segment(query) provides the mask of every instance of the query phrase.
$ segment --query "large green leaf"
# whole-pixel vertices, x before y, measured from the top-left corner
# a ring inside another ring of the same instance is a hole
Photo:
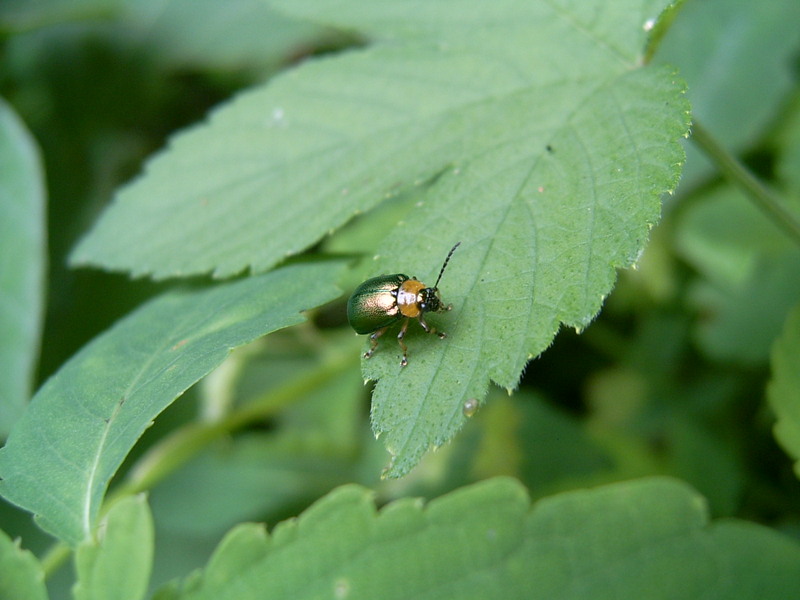
[[[768,388],[768,395],[770,403],[777,416],[777,422],[774,429],[775,435],[788,454],[795,460],[795,472],[800,478],[800,304],[792,312],[787,320],[782,334],[774,344],[771,357],[772,379]]]
[[[647,33],[662,5],[648,1],[563,3],[510,0],[499,3],[370,3],[351,1],[282,3],[287,10],[314,14],[321,21],[362,29],[377,38],[394,38],[341,56],[309,61],[215,112],[209,123],[178,136],[116,200],[74,252],[73,261],[163,276],[210,271],[221,277],[249,267],[259,271],[302,249],[383,198],[419,184],[418,205],[383,243],[371,272],[403,272],[433,280],[446,251],[457,241],[463,241],[441,286],[455,310],[440,320],[451,339],[422,351],[411,333],[412,366],[399,374],[397,351],[378,353],[364,374],[378,380],[372,423],[395,458],[389,475],[405,474],[428,448],[445,443],[464,422],[461,407],[468,398],[483,396],[491,378],[506,389],[515,386],[525,362],[546,348],[561,323],[581,329],[590,322],[614,284],[615,268],[633,265],[660,213],[660,196],[675,187],[684,153],[677,142],[687,131],[689,115],[681,84],[669,68],[641,68]]]
[[[41,565],[31,553],[19,547],[19,542],[13,541],[0,529],[0,597],[4,600],[46,600],[48,596],[44,582],[44,575]]]
[[[44,291],[43,279],[46,261],[44,177],[37,148],[34,141],[10,106],[0,99],[0,333],[0,438],[4,438],[24,410],[30,395],[34,369],[38,352]]]
[[[87,539],[77,548],[75,561],[77,578],[73,593],[75,600],[138,600],[143,597],[148,587],[153,556],[154,531],[152,518],[144,495],[122,499],[112,507],[102,521],[96,539]]]
[[[401,44],[376,44],[364,51],[310,61],[216,111],[208,123],[174,138],[169,148],[150,163],[144,175],[127,187],[73,254],[73,261],[159,276],[213,271],[222,277],[250,266],[260,271],[317,241],[321,236],[399,188],[421,182],[454,163],[480,156],[512,139],[526,138],[524,159],[545,154],[545,145],[557,130],[566,127],[574,110],[636,65],[645,36],[644,23],[658,15],[660,3],[630,0],[612,5],[598,1],[578,9],[516,0],[494,6],[437,3],[441,15],[457,10],[461,19],[435,22],[434,31],[417,5],[346,3],[369,14],[401,11],[410,25],[424,23],[429,35]],[[686,106],[677,102],[669,73],[650,75],[667,88],[663,99],[677,105],[680,136]],[[664,109],[660,105],[652,114],[657,123]],[[642,112],[654,108],[641,104]]]
[[[134,443],[151,422],[173,400],[222,361],[231,349],[272,331],[303,321],[300,311],[328,301],[339,293],[332,284],[339,267],[331,263],[292,266],[264,275],[201,291],[169,293],[147,304],[84,347],[41,388],[0,453],[0,491],[9,500],[35,513],[42,528],[73,545],[91,535],[107,484]]]
[[[464,424],[462,405],[470,398],[482,398],[490,379],[506,388],[514,388],[527,361],[548,347],[561,323],[581,330],[590,322],[615,282],[614,268],[633,265],[660,210],[659,195],[672,186],[682,154],[675,142],[685,126],[682,102],[674,95],[673,83],[653,71],[637,70],[618,76],[606,89],[597,89],[560,124],[546,125],[560,109],[542,99],[529,127],[547,131],[540,140],[542,152],[525,146],[541,132],[527,131],[518,139],[501,140],[521,117],[510,107],[502,112],[510,121],[496,131],[497,148],[474,161],[447,172],[385,242],[381,271],[420,274],[427,283],[435,279],[439,264],[427,255],[425,263],[407,249],[412,238],[416,249],[429,244],[441,260],[452,241],[465,240],[452,259],[441,285],[444,300],[454,306],[452,313],[430,319],[450,337],[423,345],[408,335],[412,365],[401,371],[396,343],[384,341],[386,351],[376,354],[364,367],[365,377],[378,381],[373,397],[372,426],[393,456],[387,476],[399,476],[411,469],[425,450],[445,443]]]
[[[426,508],[414,499],[396,501],[377,513],[370,492],[354,485],[337,489],[297,519],[278,525],[270,537],[260,525],[240,525],[225,538],[203,572],[186,583],[182,591],[174,585],[162,598],[198,600],[204,598],[245,600],[258,598],[443,599],[525,598],[530,599],[590,598],[709,599],[793,598],[800,594],[800,547],[765,528],[737,521],[709,524],[703,499],[681,482],[659,478],[612,485],[594,490],[565,493],[530,505],[525,490],[511,479],[490,480],[430,502]]]

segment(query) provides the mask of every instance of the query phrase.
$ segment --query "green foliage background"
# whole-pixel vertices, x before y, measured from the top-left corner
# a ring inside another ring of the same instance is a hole
[[[800,596],[799,488],[796,463],[800,450],[800,7],[796,1],[689,0],[668,6],[657,0],[418,1],[212,0],[8,0],[0,6],[0,451],[0,598],[531,598],[784,598]],[[449,334],[442,342],[410,325],[409,366],[402,370],[392,334],[358,370],[365,343],[346,326],[346,294],[371,274],[403,272],[432,284],[446,251],[461,240],[439,288],[453,310],[430,319]]]

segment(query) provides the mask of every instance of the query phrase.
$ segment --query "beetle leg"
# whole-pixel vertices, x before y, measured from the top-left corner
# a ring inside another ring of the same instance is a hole
[[[369,338],[371,342],[371,346],[369,350],[363,354],[363,358],[369,359],[373,354],[378,344],[378,339],[389,327],[384,327],[377,330],[370,335]]]
[[[405,367],[408,363],[407,358],[407,348],[403,340],[407,329],[410,318],[406,317],[397,337],[398,342],[403,352],[403,357],[401,361],[401,367]]]
[[[421,313],[418,318],[420,324],[424,331],[431,334],[435,333],[441,340],[447,337],[446,332],[437,332],[435,328],[429,326],[424,319]]]

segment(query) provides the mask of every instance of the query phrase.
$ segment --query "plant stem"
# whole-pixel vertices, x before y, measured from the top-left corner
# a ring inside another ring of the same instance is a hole
[[[132,468],[126,481],[117,487],[104,501],[101,513],[105,512],[117,500],[125,496],[142,492],[151,488],[188,461],[206,447],[210,442],[251,423],[273,415],[294,402],[301,396],[315,389],[358,362],[361,355],[357,352],[338,351],[334,357],[326,359],[311,373],[306,372],[277,388],[270,391],[218,421],[203,423],[192,423],[178,429],[151,448]],[[70,556],[72,549],[62,542],[57,542],[44,554],[41,561],[46,578],[52,575]]]
[[[205,423],[201,422],[189,424],[178,429],[151,448],[132,468],[126,482],[119,486],[108,500],[109,504],[121,496],[138,493],[151,488],[180,467],[207,446],[211,442],[251,423],[270,417],[295,401],[299,397],[323,385],[347,368],[359,358],[359,353],[341,352],[335,358],[325,361],[312,373],[305,373],[256,399],[218,421]]]
[[[695,119],[692,125],[692,141],[701,148],[728,180],[740,188],[755,205],[796,243],[800,244],[800,221],[795,214],[786,209],[779,196],[775,194],[764,185],[734,156],[729,152]]]

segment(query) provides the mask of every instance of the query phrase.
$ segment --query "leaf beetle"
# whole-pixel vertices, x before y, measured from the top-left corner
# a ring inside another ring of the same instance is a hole
[[[425,312],[444,312],[452,309],[452,305],[443,304],[439,294],[438,285],[451,257],[461,242],[457,242],[450,250],[444,262],[434,286],[428,287],[416,278],[401,274],[383,275],[366,280],[356,288],[347,303],[347,313],[349,324],[359,334],[370,334],[371,347],[363,356],[368,359],[372,356],[378,345],[378,339],[391,325],[400,320],[404,321],[397,338],[403,353],[401,367],[408,365],[407,348],[403,340],[411,319],[416,318],[426,333],[436,333],[441,340],[447,336],[444,332],[438,332],[427,324],[424,318]]]

